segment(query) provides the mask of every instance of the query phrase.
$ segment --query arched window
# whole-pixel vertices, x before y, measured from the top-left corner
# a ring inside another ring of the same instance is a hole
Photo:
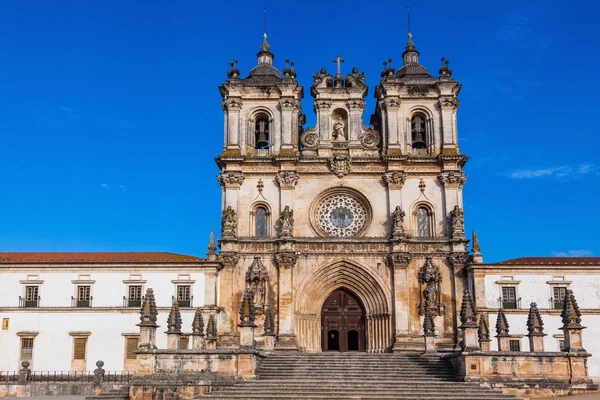
[[[267,237],[267,212],[266,208],[262,207],[257,207],[255,210],[255,236],[260,237]]]
[[[429,210],[425,207],[422,206],[417,209],[416,217],[417,221],[417,237],[428,237],[432,236],[431,233],[431,220]]]
[[[270,126],[270,123],[268,115],[262,113],[257,115],[256,119],[255,128],[255,149],[268,149],[270,141],[270,134],[269,130]]]
[[[412,116],[411,121],[411,141],[413,149],[427,149],[427,119],[425,115],[421,113],[417,113]]]

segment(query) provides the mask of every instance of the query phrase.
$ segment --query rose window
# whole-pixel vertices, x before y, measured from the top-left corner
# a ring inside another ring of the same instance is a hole
[[[320,204],[317,211],[319,225],[328,235],[336,237],[351,237],[356,235],[364,226],[367,220],[367,212],[364,206],[357,200],[349,196],[342,194],[333,194],[325,198]]]

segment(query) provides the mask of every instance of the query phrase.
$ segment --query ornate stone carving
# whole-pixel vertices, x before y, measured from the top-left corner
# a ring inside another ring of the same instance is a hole
[[[224,238],[235,237],[237,234],[237,219],[235,209],[234,211],[230,205],[222,213],[222,235]]]
[[[380,139],[379,133],[375,129],[371,128],[366,128],[366,130],[361,134],[359,138],[363,147],[366,148],[371,149],[375,148],[379,145]]]
[[[210,314],[208,319],[206,332],[208,341],[209,340],[217,340],[217,329],[216,322],[214,314]]]
[[[290,210],[289,206],[285,206],[284,210],[282,211],[279,219],[280,223],[280,229],[281,227],[279,238],[289,238],[293,237],[293,225],[294,221],[293,216],[293,210]]]
[[[573,294],[572,290],[568,289],[566,291],[565,298],[563,304],[563,309],[561,315],[562,320],[563,324],[563,330],[574,329],[582,329],[581,321],[581,313],[578,306],[577,302]]]
[[[404,221],[405,213],[398,205],[392,214],[392,238],[396,239],[405,238],[405,230],[403,225]]]
[[[431,257],[427,257],[425,262],[419,271],[418,278],[421,285],[419,311],[420,315],[424,315],[426,309],[429,308],[434,316],[440,315],[440,291],[441,273],[438,267],[434,265]]]
[[[240,324],[237,326],[250,326],[254,327],[255,316],[255,312],[253,294],[248,288],[244,292],[241,304],[239,313],[240,317]]]
[[[299,175],[294,171],[280,171],[275,178],[278,183],[282,189],[294,189],[299,179]]]
[[[401,103],[400,99],[394,98],[385,98],[382,103],[383,108],[388,110],[393,109],[397,109],[399,108]]]
[[[506,337],[510,336],[509,331],[509,325],[506,317],[504,313],[503,309],[499,309],[496,323],[496,327],[497,337]]]
[[[347,105],[349,109],[358,110],[363,110],[365,107],[365,101],[362,99],[352,99],[347,102]]]
[[[181,334],[182,320],[180,311],[179,307],[179,303],[177,299],[173,299],[172,306],[169,313],[167,320],[167,329],[166,334]]]
[[[544,324],[540,315],[539,311],[535,302],[530,304],[530,309],[528,315],[527,324],[528,332],[528,336],[546,336],[543,332],[543,326]]]
[[[438,179],[445,187],[452,188],[462,188],[462,187],[466,181],[467,176],[463,172],[459,171],[451,171],[447,172],[443,172],[438,175]]]
[[[331,171],[339,178],[343,177],[350,173],[352,161],[350,156],[346,155],[336,155],[329,159],[329,166]]]
[[[266,306],[265,312],[264,329],[264,334],[267,336],[271,336],[275,334],[274,317],[273,312],[271,306]]]
[[[291,98],[283,98],[279,100],[279,105],[282,111],[289,111],[298,110],[299,108],[299,101],[295,99]]]
[[[467,253],[453,253],[447,256],[447,258],[449,263],[451,264],[455,271],[458,271],[464,268],[469,260],[469,258]]]
[[[148,288],[144,297],[140,313],[140,324],[137,326],[144,327],[150,327],[157,328],[158,326],[156,325],[158,313],[157,310],[154,293],[152,288]]]
[[[242,102],[241,98],[229,98],[227,99],[221,103],[222,108],[226,111],[238,111],[240,110],[242,106]]]
[[[313,75],[313,84],[311,87],[315,88],[328,87],[333,87],[333,79],[332,75],[327,73],[326,68],[321,68],[321,70]],[[316,106],[316,101],[315,104]]]
[[[253,261],[246,274],[246,288],[253,294],[253,306],[258,314],[262,314],[267,303],[268,297],[269,279],[268,272],[261,260],[261,256],[255,256]]]
[[[401,189],[406,181],[407,176],[404,172],[400,171],[390,171],[383,174],[383,179],[390,189]]]
[[[460,319],[462,324],[461,328],[478,328],[477,320],[477,316],[475,310],[475,308],[471,294],[469,290],[465,288],[463,295],[462,303],[460,313]]]
[[[298,258],[298,257],[295,252],[289,251],[284,251],[286,252],[281,252],[277,253],[275,257],[277,264],[280,268],[293,268]]]
[[[420,179],[419,184],[419,189],[421,193],[425,193],[424,192],[426,188],[426,184],[424,180],[422,179]]]
[[[390,266],[390,267],[400,269],[407,269],[410,263],[410,255],[407,253],[392,253],[388,255],[388,262]]]
[[[425,85],[412,85],[407,88],[407,92],[409,96],[416,97],[426,97],[429,93],[429,87]]]
[[[354,67],[351,74],[346,75],[346,87],[355,87],[362,88],[366,87],[365,83],[365,74],[364,72],[360,72],[359,73],[358,68]]]
[[[448,243],[438,243],[416,242],[407,242],[408,247],[408,251],[412,253],[419,253],[423,254],[430,253],[445,253],[450,251],[450,247]]]
[[[204,335],[204,320],[202,315],[202,311],[200,307],[198,307],[195,312],[195,313],[192,325],[192,335],[196,336],[200,336],[203,337]]]
[[[221,252],[218,257],[218,259],[224,266],[225,267],[229,267],[234,268],[237,264],[239,262],[240,258],[239,254],[235,252]]]
[[[461,208],[456,204],[454,208],[450,214],[451,218],[452,230],[451,237],[454,239],[465,239],[464,222],[464,213]]]
[[[263,179],[259,179],[257,183],[257,189],[260,195],[261,193],[262,195],[263,188],[264,190],[264,184],[262,180]]]
[[[431,313],[431,309],[427,308],[424,313],[423,331],[425,336],[434,336],[435,334],[435,325],[432,312]]]
[[[296,242],[295,246],[295,250],[302,253],[331,254],[331,253],[348,254],[353,254],[376,253],[382,254],[390,251],[389,243],[385,242],[378,243],[360,242],[353,242],[350,246],[346,243],[335,243],[328,241],[324,242],[310,243],[300,243]]]
[[[300,137],[300,141],[303,147],[307,149],[312,149],[318,147],[320,140],[319,136],[315,129],[311,128],[309,128],[303,132]]]
[[[208,252],[206,253],[207,257],[209,257],[215,255],[216,245],[215,241],[214,228],[211,232],[209,240],[209,245],[207,246]]]
[[[226,171],[218,175],[217,179],[221,187],[228,188],[240,188],[245,178],[243,173],[240,171]]]
[[[488,323],[486,317],[483,315],[481,315],[478,330],[478,334],[479,342],[490,342],[489,329]]]
[[[461,102],[456,98],[454,97],[444,97],[440,98],[439,103],[441,108],[444,109],[456,110]]]

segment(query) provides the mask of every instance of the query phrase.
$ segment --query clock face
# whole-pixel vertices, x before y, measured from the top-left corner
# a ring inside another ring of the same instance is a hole
[[[364,227],[367,217],[367,213],[365,207],[353,197],[342,194],[334,194],[322,200],[317,209],[318,217],[318,222],[323,231],[330,236],[337,237],[353,237]]]

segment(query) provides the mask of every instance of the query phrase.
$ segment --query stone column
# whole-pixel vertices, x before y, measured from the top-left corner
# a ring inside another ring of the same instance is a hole
[[[510,337],[509,330],[509,326],[505,315],[503,309],[498,309],[498,315],[496,325],[497,336],[496,337],[498,341],[498,351],[510,351],[510,345],[509,341]]]
[[[225,216],[225,211],[230,207],[235,212],[237,212],[239,190],[245,179],[244,174],[240,171],[231,170],[227,171],[224,171],[216,178],[224,191],[223,216]],[[234,232],[230,233],[229,230],[222,226],[222,235],[225,239],[226,236],[237,236],[237,224],[236,222]]]
[[[528,334],[530,349],[531,352],[544,352],[544,345],[543,340],[544,336],[546,336],[543,332],[543,322],[539,313],[536,303],[531,303],[527,322]]]
[[[276,346],[276,350],[298,351],[294,326],[294,291],[293,270],[298,256],[292,251],[284,251],[276,254],[276,258],[278,269],[278,280],[279,284],[278,301],[278,314],[279,319],[278,330],[278,340]]]
[[[460,313],[462,336],[463,347],[465,351],[477,351],[481,350],[478,340],[478,330],[479,326],[477,323],[477,318],[471,294],[469,290],[465,289],[463,296],[461,309]]]
[[[181,331],[182,321],[178,301],[174,298],[172,305],[167,321],[167,326],[168,330],[165,332],[167,335],[167,349],[178,349],[181,335]]]
[[[403,341],[409,334],[409,311],[408,274],[408,268],[410,261],[409,253],[393,253],[388,256],[388,262],[393,271],[394,287],[394,299],[395,305],[394,309],[395,313],[394,317],[395,323],[395,340],[393,348],[393,352],[401,352],[405,350]]]
[[[572,290],[567,290],[563,304],[562,319],[563,325],[562,329],[564,333],[565,345],[565,351],[570,352],[586,352],[582,344],[582,330],[586,328],[581,325],[581,313],[573,293]]]
[[[227,150],[236,150],[239,152],[240,147],[239,145],[240,123],[240,112],[242,104],[242,100],[238,98],[229,98],[223,102],[223,106],[226,112],[227,116],[227,130],[228,128],[227,137]]]
[[[226,309],[226,319],[221,321],[219,334],[225,336],[224,341],[228,341],[227,337],[231,338],[236,333],[235,325],[236,321],[235,317],[236,311],[240,307],[235,302],[237,286],[235,280],[236,271],[240,258],[238,252],[226,251],[222,251],[219,255],[219,260],[223,267],[219,272],[220,288],[218,292],[219,300],[218,305]]]
[[[293,113],[298,111],[298,100],[291,98],[282,98],[279,102],[281,113],[281,133],[282,141],[281,150],[293,151],[294,145],[292,142],[293,134],[293,119]]]
[[[391,98],[387,97],[382,103],[383,111],[386,117],[385,119],[386,125],[385,127],[388,133],[387,154],[390,155],[399,155],[405,152],[404,144],[400,132],[400,124],[402,123],[399,112],[401,101],[397,98]]]
[[[140,327],[140,336],[138,342],[138,349],[156,349],[156,330],[159,326],[156,324],[158,312],[157,311],[153,289],[147,288],[141,310],[141,314],[140,318],[141,322],[136,325]]]
[[[454,131],[455,125],[453,116],[457,109],[460,101],[454,97],[442,97],[439,102],[439,106],[441,111],[442,127],[443,149],[445,155],[449,149],[456,150],[455,155],[458,147],[454,139],[456,136]]]
[[[435,325],[433,317],[429,306],[425,311],[423,326],[424,337],[425,341],[425,354],[432,354],[437,353],[435,345]]]

